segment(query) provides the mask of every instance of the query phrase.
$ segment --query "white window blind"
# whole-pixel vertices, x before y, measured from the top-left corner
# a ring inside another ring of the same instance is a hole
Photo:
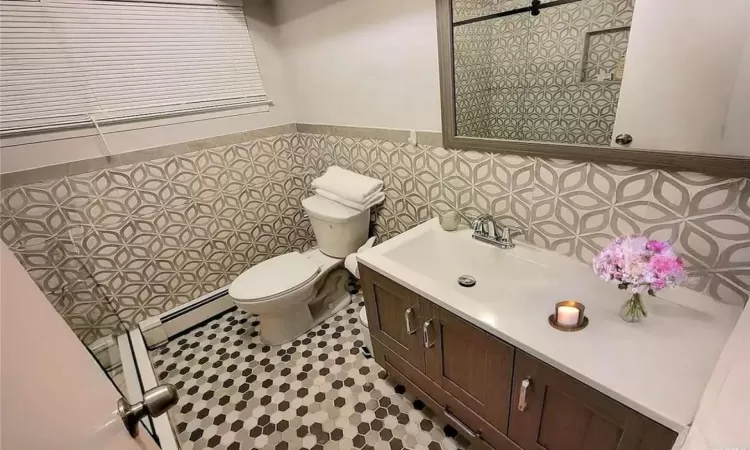
[[[241,5],[220,3],[215,0],[188,0],[181,2],[135,2],[115,0],[0,0],[0,132],[33,131],[93,123],[134,119],[260,104],[267,100]]]

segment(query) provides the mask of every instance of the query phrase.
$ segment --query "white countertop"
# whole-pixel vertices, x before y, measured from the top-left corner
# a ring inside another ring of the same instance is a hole
[[[598,278],[589,266],[564,255],[516,241],[516,249],[505,250],[471,239],[470,229],[445,233],[434,219],[357,255],[361,263],[398,282],[483,329],[675,431],[682,432],[694,417],[701,396],[721,351],[741,313],[741,308],[724,304],[685,288],[662,290],[656,298],[644,296],[648,316],[642,323],[632,324],[622,321],[617,313],[630,294]],[[582,302],[590,322],[585,330],[569,333],[554,330],[547,322],[556,302],[572,299]],[[466,288],[457,285],[458,275],[471,274],[477,281],[476,287]]]

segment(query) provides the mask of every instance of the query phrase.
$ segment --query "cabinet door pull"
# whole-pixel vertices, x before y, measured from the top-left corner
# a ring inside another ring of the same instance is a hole
[[[433,347],[435,343],[433,339],[432,343],[430,340],[430,330],[432,323],[432,319],[430,319],[423,324],[423,335],[424,347],[428,349]]]
[[[462,430],[464,435],[471,439],[476,439],[480,435],[473,431],[466,425],[460,420],[451,413],[446,406],[444,409],[444,415],[455,425]]]
[[[526,410],[527,406],[527,392],[532,383],[531,381],[531,377],[526,377],[521,384],[521,388],[519,397],[518,410],[522,412]]]
[[[412,309],[411,307],[406,309],[404,313],[406,330],[407,334],[411,335],[417,332],[416,328],[412,328],[412,324],[413,308]]]

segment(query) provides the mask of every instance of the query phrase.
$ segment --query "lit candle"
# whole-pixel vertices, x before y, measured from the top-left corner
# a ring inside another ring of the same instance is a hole
[[[557,324],[565,326],[575,326],[578,324],[579,316],[579,309],[575,307],[571,306],[560,306],[557,310]]]

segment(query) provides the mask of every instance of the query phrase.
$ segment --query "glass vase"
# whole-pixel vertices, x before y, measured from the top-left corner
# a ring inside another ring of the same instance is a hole
[[[620,310],[620,316],[624,321],[632,323],[641,322],[648,315],[640,293],[633,293],[629,300],[624,303]]]

